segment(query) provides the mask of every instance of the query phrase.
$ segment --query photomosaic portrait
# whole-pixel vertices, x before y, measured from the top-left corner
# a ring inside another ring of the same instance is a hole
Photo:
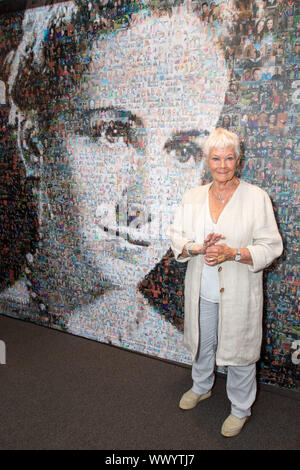
[[[183,344],[183,281],[186,267],[174,260],[168,234],[174,211],[186,189],[210,181],[202,151],[202,141],[214,128],[221,126],[238,133],[243,143],[243,164],[240,170],[246,181],[259,183],[271,196],[281,233],[285,241],[285,252],[276,265],[265,273],[266,308],[260,377],[262,381],[288,387],[299,387],[299,317],[296,306],[299,283],[296,256],[297,229],[295,220],[297,187],[295,177],[299,139],[299,67],[299,12],[294,1],[183,1],[75,0],[62,2],[29,2],[25,10],[1,15],[2,64],[0,96],[1,100],[1,214],[3,222],[1,229],[0,301],[1,313],[153,356],[189,364],[191,359]]]

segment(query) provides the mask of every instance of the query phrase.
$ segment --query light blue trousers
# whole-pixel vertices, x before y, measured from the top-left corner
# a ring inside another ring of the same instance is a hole
[[[204,394],[211,390],[215,379],[215,359],[217,346],[218,328],[218,318],[219,304],[210,302],[200,298],[200,348],[197,360],[193,362],[192,369],[193,391],[198,394]],[[231,413],[239,418],[251,415],[251,407],[255,400],[257,388],[256,375],[256,363],[245,366],[227,366],[227,379],[226,384],[227,396],[231,403]]]

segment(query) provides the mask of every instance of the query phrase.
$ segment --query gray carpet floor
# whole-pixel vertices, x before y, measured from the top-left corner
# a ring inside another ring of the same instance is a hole
[[[189,367],[166,362],[18,320],[0,315],[0,340],[5,341],[7,353],[6,365],[0,365],[0,450],[74,450],[228,450],[298,450],[300,446],[300,392],[279,389],[273,386],[260,385],[252,416],[239,436],[225,439],[220,433],[221,424],[231,410],[226,394],[226,381],[223,375],[217,375],[212,397],[201,403],[194,410],[183,411],[178,408],[179,397],[191,386],[191,372]]]

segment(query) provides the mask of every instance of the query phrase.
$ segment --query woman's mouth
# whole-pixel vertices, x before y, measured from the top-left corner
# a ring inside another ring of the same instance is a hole
[[[150,246],[150,241],[148,241],[145,232],[135,229],[131,227],[127,227],[117,226],[112,228],[100,223],[97,223],[97,227],[99,228],[108,235],[112,235],[115,238],[121,238],[127,242],[132,245],[142,246],[146,247]]]
[[[150,227],[151,223],[151,215],[149,212],[141,202],[142,201],[136,202],[138,196],[134,195],[130,200],[130,195],[127,189],[123,193],[121,198],[116,202],[102,204],[97,208],[95,224],[101,231],[101,238],[105,234],[105,239],[122,239],[130,245],[134,245],[143,247],[147,247],[150,245],[151,233]]]

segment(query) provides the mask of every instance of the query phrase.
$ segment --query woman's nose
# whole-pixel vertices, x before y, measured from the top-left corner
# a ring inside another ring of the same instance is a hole
[[[138,188],[142,188],[142,183],[143,163],[142,159],[138,152],[132,147],[128,146],[125,150],[122,148],[119,149],[119,154],[116,160],[116,164],[115,171],[116,174],[115,179],[116,185],[116,189],[119,195],[124,191],[132,191],[137,194]]]

